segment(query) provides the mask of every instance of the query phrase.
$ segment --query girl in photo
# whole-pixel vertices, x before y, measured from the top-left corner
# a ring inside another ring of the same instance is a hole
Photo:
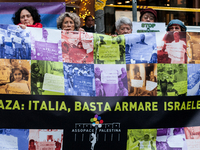
[[[17,93],[23,94],[21,93],[26,94],[30,94],[30,86],[27,80],[24,80],[24,77],[25,75],[22,69],[18,68],[14,68],[12,69],[11,78],[11,83],[7,84],[6,91],[7,94],[19,94]],[[25,83],[26,84],[21,84],[21,83]]]

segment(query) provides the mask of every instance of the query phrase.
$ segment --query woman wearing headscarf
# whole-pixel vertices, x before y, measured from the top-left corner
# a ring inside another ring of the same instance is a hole
[[[143,22],[157,22],[157,12],[154,10],[150,8],[146,8],[148,9],[142,9],[140,12],[140,21]]]
[[[173,20],[171,20],[167,26],[167,29],[165,30],[170,31],[180,31],[178,32],[183,31],[187,31],[187,29],[183,22],[181,20],[175,19]]]

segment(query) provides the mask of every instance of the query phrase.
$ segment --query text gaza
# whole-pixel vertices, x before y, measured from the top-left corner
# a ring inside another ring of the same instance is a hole
[[[28,104],[26,108],[25,104],[19,103],[19,101],[17,100],[0,100],[0,109],[5,110],[33,110],[37,111],[35,110],[44,111],[67,111],[68,113],[72,110],[69,108],[67,108],[67,106],[65,102],[65,101],[60,102],[58,101],[53,101],[55,102],[49,101],[44,101],[34,100],[30,101],[29,99]]]

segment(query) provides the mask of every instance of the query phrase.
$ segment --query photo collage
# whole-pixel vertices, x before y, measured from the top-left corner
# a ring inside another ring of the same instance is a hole
[[[191,96],[200,95],[200,57],[199,52],[200,44],[197,42],[200,38],[200,33],[184,32],[169,32],[147,33],[137,33],[122,35],[116,37],[94,33],[80,32],[75,31],[71,32],[42,28],[29,28],[24,30],[14,25],[0,25],[0,47],[1,51],[0,56],[0,94],[15,94],[38,95],[67,95],[97,97],[132,96]]]
[[[199,136],[200,129],[199,125],[194,127],[186,127],[168,128],[148,129],[128,129],[127,134],[127,141],[126,150],[196,150],[200,149],[200,144],[199,146],[200,138],[200,134]]]

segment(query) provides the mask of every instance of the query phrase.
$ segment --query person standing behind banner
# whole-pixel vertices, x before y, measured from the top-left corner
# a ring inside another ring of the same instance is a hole
[[[157,22],[157,12],[154,10],[150,8],[146,8],[148,9],[144,9],[140,11],[140,21],[143,22]]]
[[[175,20],[171,20],[167,26],[166,30],[169,31],[180,31],[178,32],[183,31],[187,31],[187,27],[185,26],[183,22],[177,19],[173,19]]]
[[[120,35],[127,34],[131,34],[132,32],[132,23],[130,19],[126,17],[122,17],[120,18],[115,22],[116,30],[117,34]]]
[[[24,6],[26,7],[22,7],[18,9],[15,13],[12,18],[13,22],[15,25],[19,25],[22,29],[26,29],[26,27],[32,27],[41,28],[44,26],[40,23],[41,21],[40,16],[36,8],[32,6]]]
[[[82,28],[80,28],[80,18],[76,13],[66,12],[62,14],[58,17],[57,22],[57,28],[62,30],[71,31],[86,31]]]
[[[92,16],[86,16],[85,19],[85,26],[82,26],[82,27],[86,32],[90,32],[94,33],[95,32],[94,29],[94,20]]]

